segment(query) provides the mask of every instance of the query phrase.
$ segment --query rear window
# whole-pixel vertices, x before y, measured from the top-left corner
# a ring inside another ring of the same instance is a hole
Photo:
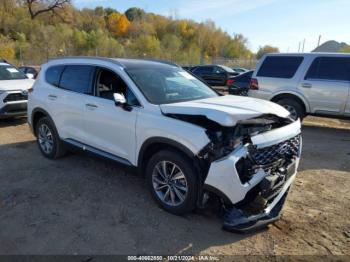
[[[90,94],[92,91],[92,81],[95,69],[95,67],[94,66],[84,65],[70,65],[66,66],[62,74],[61,79],[59,84],[60,88],[66,89],[72,91],[79,93]]]
[[[303,60],[303,56],[269,56],[267,57],[266,57],[261,66],[257,74],[257,76],[264,77],[287,78],[292,78],[299,67]]]
[[[331,80],[346,81],[350,81],[350,58],[344,57],[317,57],[312,63],[304,79],[314,79]]]
[[[60,78],[64,67],[65,66],[62,65],[58,66],[53,66],[47,69],[45,77],[47,82],[52,85],[58,87]]]

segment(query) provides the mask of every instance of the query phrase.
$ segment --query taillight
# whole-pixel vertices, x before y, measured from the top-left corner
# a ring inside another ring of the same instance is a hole
[[[232,86],[234,83],[234,79],[227,79],[226,84],[226,86]]]
[[[259,89],[258,80],[255,78],[251,78],[250,84],[249,88],[252,90],[257,90]]]

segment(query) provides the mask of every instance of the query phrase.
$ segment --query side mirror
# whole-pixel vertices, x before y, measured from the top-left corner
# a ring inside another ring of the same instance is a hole
[[[115,103],[116,106],[120,106],[121,107],[125,110],[127,111],[131,111],[132,109],[132,107],[131,106],[127,104],[126,98],[122,94],[118,93],[114,93],[113,96]]]
[[[33,79],[34,77],[34,75],[30,73],[26,73],[26,75],[29,79]]]
[[[116,105],[119,106],[126,104],[126,100],[124,96],[122,94],[118,93],[114,93],[113,96],[114,100]]]

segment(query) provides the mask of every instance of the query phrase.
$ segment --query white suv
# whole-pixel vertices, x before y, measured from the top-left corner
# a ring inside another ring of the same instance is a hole
[[[301,149],[300,122],[291,119],[287,110],[277,104],[262,100],[235,96],[220,96],[204,83],[178,66],[166,62],[128,59],[84,58],[80,57],[53,60],[44,65],[29,96],[28,111],[28,122],[37,138],[39,148],[43,155],[52,159],[63,155],[66,149],[72,146],[138,169],[146,178],[148,186],[154,198],[163,209],[175,214],[184,214],[199,206],[203,206],[208,199],[219,198],[225,211],[224,226],[227,230],[244,231],[264,225],[278,218],[289,188],[296,175]]]
[[[350,54],[330,53],[299,53],[293,54],[289,53],[285,54],[269,54],[264,56],[259,63],[252,77],[250,87],[249,96],[268,100],[278,103],[290,111],[293,118],[302,118],[308,114],[325,116],[344,117],[350,117]]]
[[[17,116],[23,116],[27,114],[27,98],[28,90],[33,86],[34,80],[30,79],[16,68],[5,61],[1,59],[0,64],[0,119],[5,118],[9,118]]]

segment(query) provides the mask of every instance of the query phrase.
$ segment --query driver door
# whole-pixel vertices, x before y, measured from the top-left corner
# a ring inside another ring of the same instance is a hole
[[[135,129],[137,116],[140,109],[138,102],[133,94],[119,75],[109,69],[101,68],[97,68],[95,79],[95,94],[86,98],[84,109],[84,124],[89,145],[97,149],[132,163],[134,162],[134,153],[136,144]],[[113,97],[113,93],[119,93],[125,96],[127,101],[131,106],[127,109],[120,106],[116,106]]]

